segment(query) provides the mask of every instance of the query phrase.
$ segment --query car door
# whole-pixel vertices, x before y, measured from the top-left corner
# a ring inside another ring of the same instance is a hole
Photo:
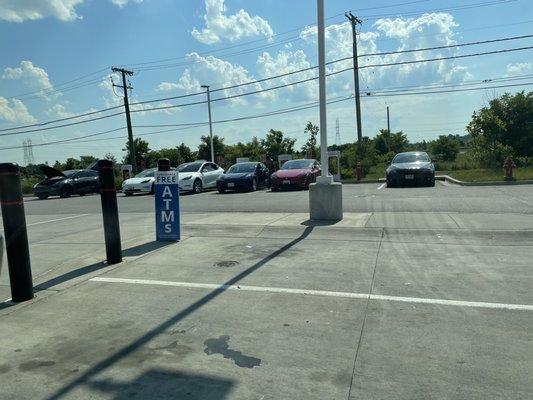
[[[78,192],[87,193],[91,191],[91,187],[92,185],[89,171],[81,171],[77,173],[77,175],[75,181],[76,192]]]
[[[261,186],[267,186],[268,184],[268,170],[266,166],[262,163],[257,164],[257,168],[258,184]]]
[[[87,170],[88,177],[87,178],[87,191],[93,193],[95,193],[99,192],[99,176],[97,171],[91,170]]]
[[[213,178],[213,186],[216,187],[216,183],[217,181],[223,173],[224,171],[221,167],[214,163],[211,163],[211,166],[213,170],[212,172]]]
[[[203,187],[206,188],[213,187],[216,183],[213,182],[214,177],[213,172],[214,172],[211,163],[205,163],[202,168],[201,171],[202,175]]]
[[[86,192],[85,191],[85,187],[84,189],[85,182],[83,174],[83,171],[79,171],[72,175],[71,180],[72,185],[74,189],[74,193]]]

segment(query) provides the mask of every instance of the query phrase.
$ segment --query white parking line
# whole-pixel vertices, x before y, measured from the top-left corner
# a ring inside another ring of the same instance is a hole
[[[27,227],[39,225],[49,223],[55,222],[72,219],[81,217],[86,216],[91,214],[79,214],[81,215],[76,215],[67,217],[50,220],[27,224]]]
[[[97,282],[139,284],[144,285],[167,286],[206,289],[217,289],[259,292],[279,293],[346,298],[379,300],[386,301],[429,304],[478,308],[513,310],[528,311],[533,311],[533,305],[523,304],[514,304],[464,301],[456,300],[392,296],[361,293],[298,289],[236,285],[226,285],[184,282],[166,281],[135,279],[95,277],[89,281]]]
[[[378,187],[377,190],[381,190],[382,189],[385,187],[386,183],[384,183]]]

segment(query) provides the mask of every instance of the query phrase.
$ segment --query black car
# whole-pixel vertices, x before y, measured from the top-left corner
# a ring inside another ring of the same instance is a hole
[[[39,168],[45,174],[46,179],[36,184],[34,188],[34,195],[40,199],[45,199],[51,196],[58,196],[65,198],[75,194],[82,196],[89,193],[98,193],[100,188],[98,174],[95,170],[89,169],[84,169],[68,170],[63,172],[48,166],[44,165]]]
[[[387,187],[410,185],[414,185],[435,186],[435,167],[427,153],[414,151],[412,152],[406,152],[397,154],[393,159],[386,171],[386,175]]]
[[[228,169],[226,173],[220,176],[217,181],[217,186],[219,193],[223,193],[227,190],[249,190],[254,191],[261,187],[268,187],[270,183],[270,174],[268,168],[262,162],[244,162],[235,164]]]

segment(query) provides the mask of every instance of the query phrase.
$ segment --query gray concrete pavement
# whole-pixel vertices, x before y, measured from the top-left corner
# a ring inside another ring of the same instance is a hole
[[[360,202],[337,224],[314,224],[307,221],[304,192],[276,193],[261,192],[222,196],[210,192],[184,198],[183,240],[175,245],[154,243],[153,197],[145,196],[120,200],[124,263],[109,267],[102,262],[105,254],[98,197],[26,202],[32,263],[38,292],[34,301],[18,305],[0,303],[0,399],[388,399],[529,399],[533,390],[533,275],[530,261],[533,257],[533,209],[524,186],[510,194],[497,188],[455,188],[379,189],[379,185],[345,186],[344,193]],[[9,297],[5,269],[0,277],[0,296]],[[246,211],[248,202],[256,205],[256,212],[226,212],[241,206]],[[522,208],[516,210],[502,206],[508,203]],[[290,203],[288,210],[275,210]],[[275,194],[279,203],[269,201]]]
[[[417,188],[387,188],[381,183],[377,184],[343,185],[343,204],[345,212],[455,212],[508,213],[533,214],[533,185],[476,187],[463,187],[437,182],[434,188],[421,187]],[[228,193],[221,195],[214,190],[197,195],[184,194],[181,198],[182,212],[308,212],[308,191],[275,192],[262,190],[254,193]],[[95,213],[100,213],[100,205],[98,195],[65,199],[53,198],[43,201],[32,198],[26,198],[25,206],[28,214]],[[145,195],[126,197],[119,194],[119,208],[122,213],[139,212],[150,212],[153,208],[153,196]]]

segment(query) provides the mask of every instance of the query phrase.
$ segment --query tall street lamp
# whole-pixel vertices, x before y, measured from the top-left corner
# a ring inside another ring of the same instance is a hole
[[[213,142],[212,125],[211,109],[210,102],[210,86],[208,85],[201,85],[201,89],[202,88],[206,89],[208,106],[209,127],[210,137],[211,157],[211,161],[215,163],[214,150]]]

